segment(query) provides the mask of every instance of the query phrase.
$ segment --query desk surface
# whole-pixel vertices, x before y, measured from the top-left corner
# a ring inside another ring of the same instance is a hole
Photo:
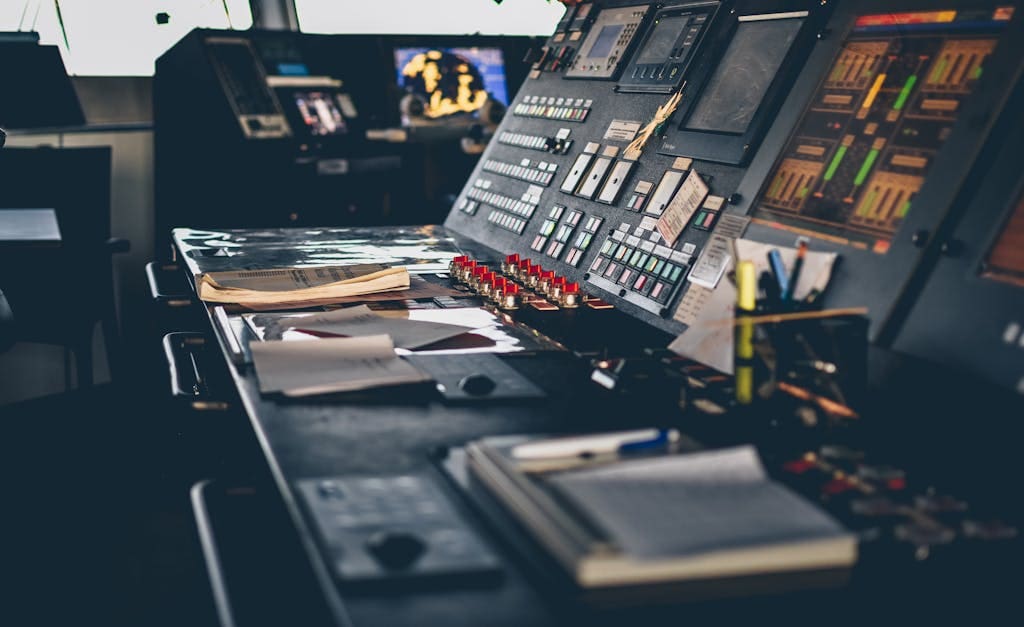
[[[54,209],[0,209],[0,245],[7,246],[55,246],[61,243],[61,234]]]
[[[328,398],[284,399],[261,395],[252,365],[231,360],[233,341],[210,307],[209,314],[241,400],[324,595],[339,625],[556,625],[584,619],[588,624],[678,624],[681,610],[688,617],[740,619],[766,613],[774,617],[796,616],[812,607],[857,609],[859,600],[848,594],[837,601],[837,593],[817,594],[811,603],[788,596],[687,606],[684,610],[672,605],[617,611],[592,611],[564,598],[538,574],[538,567],[509,547],[520,541],[503,534],[484,533],[504,559],[505,576],[500,585],[488,588],[398,592],[384,596],[361,595],[338,590],[295,488],[296,480],[343,475],[386,474],[435,468],[436,451],[488,435],[539,432],[553,433],[631,428],[653,416],[624,412],[620,406],[606,405],[583,382],[590,371],[585,362],[564,351],[533,355],[526,360],[511,356],[505,360],[545,388],[550,397],[542,403],[492,401],[485,405],[448,405],[429,395],[354,402]],[[335,229],[327,230],[200,232],[180,229],[174,232],[176,244],[193,277],[204,271],[246,267],[336,263],[384,253],[420,272],[435,272],[451,256],[473,244],[460,241],[436,226],[392,229]],[[628,324],[628,316],[615,323]],[[894,578],[906,574],[896,569]]]

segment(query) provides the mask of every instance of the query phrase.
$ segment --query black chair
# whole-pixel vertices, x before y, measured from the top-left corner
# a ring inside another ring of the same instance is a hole
[[[62,239],[59,247],[3,250],[0,254],[0,284],[17,316],[14,323],[15,341],[59,345],[75,356],[79,388],[93,384],[93,334],[97,323],[101,322],[112,379],[116,379],[121,369],[120,330],[116,310],[112,254],[128,251],[128,241],[110,238],[110,218],[111,156],[109,146],[61,149],[43,148],[19,149],[7,148],[0,152],[0,209],[46,207],[55,208]],[[65,361],[66,382],[70,383],[70,374]]]

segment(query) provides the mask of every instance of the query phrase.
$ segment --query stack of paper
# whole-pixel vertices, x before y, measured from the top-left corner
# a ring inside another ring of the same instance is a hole
[[[380,292],[409,289],[410,280],[408,271],[402,267],[391,268],[380,264],[333,266],[216,272],[201,275],[197,286],[200,299],[207,302],[238,304],[253,309],[264,309],[311,306],[335,302],[342,298]]]
[[[474,328],[442,323],[381,316],[363,305],[323,313],[314,314],[293,320],[293,328],[302,331],[312,331],[317,333],[353,337],[384,334],[389,336],[397,348],[416,349],[472,331]]]
[[[659,583],[716,582],[718,595],[749,591],[752,577],[759,577],[759,585],[780,590],[838,585],[844,581],[857,557],[856,538],[825,512],[772,479],[765,472],[754,449],[748,446],[686,454],[669,454],[630,459],[610,455],[602,461],[583,460],[580,469],[563,470],[565,464],[552,464],[547,470],[526,469],[514,450],[534,439],[501,437],[469,442],[466,449],[469,470],[544,547],[583,588]],[[697,594],[707,594],[711,589],[697,586]]]
[[[261,392],[280,392],[288,396],[300,396],[353,391],[426,381],[430,378],[395,354],[392,340],[386,335],[346,338],[333,338],[307,342],[272,341],[250,344]]]

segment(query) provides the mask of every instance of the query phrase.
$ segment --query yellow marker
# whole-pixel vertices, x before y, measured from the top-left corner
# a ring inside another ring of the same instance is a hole
[[[736,399],[737,403],[746,405],[751,403],[753,399],[753,368],[750,366],[741,366],[736,369],[735,379],[736,391]]]
[[[884,72],[877,76],[864,101],[861,106],[861,109],[865,110],[870,109],[880,90],[887,76]]]
[[[738,261],[736,276],[737,294],[736,315],[739,320],[735,334],[735,393],[737,404],[750,404],[753,399],[753,369],[750,363],[754,356],[753,338],[754,324],[747,319],[756,309],[756,271],[752,261]]]

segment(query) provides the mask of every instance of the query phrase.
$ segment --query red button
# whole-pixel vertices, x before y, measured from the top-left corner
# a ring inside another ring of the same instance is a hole
[[[506,263],[511,264],[518,264],[520,260],[519,254],[511,254],[506,256]]]
[[[564,293],[573,294],[578,293],[580,289],[579,283],[570,283],[566,284],[564,289]]]

